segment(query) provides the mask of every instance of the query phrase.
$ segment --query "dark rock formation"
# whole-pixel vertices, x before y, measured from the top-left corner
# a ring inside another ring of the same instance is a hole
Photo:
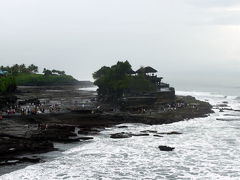
[[[95,138],[92,137],[78,137],[79,140],[91,140]]]
[[[172,132],[167,132],[159,133],[157,134],[168,135],[178,135],[182,134],[182,133],[175,131],[170,131]]]
[[[0,157],[0,166],[10,165],[14,165],[20,163],[35,163],[44,162],[39,158],[30,158],[26,157],[20,158],[13,158],[15,157],[10,158],[6,158]]]
[[[78,134],[83,135],[96,135],[100,133],[100,130],[95,128],[80,128],[80,131],[79,129]]]
[[[146,133],[143,133],[139,134],[132,134],[132,136],[148,136],[150,135]]]
[[[165,146],[159,146],[158,149],[159,147],[160,151],[172,151],[176,148],[173,147]]]
[[[164,136],[156,135],[152,135],[155,137],[162,137]]]
[[[143,130],[145,131],[141,131],[139,132],[146,133],[157,133],[157,131],[151,130]]]
[[[19,154],[25,152],[25,153],[30,152],[35,153],[46,152],[54,150],[54,148],[53,143],[50,142],[46,140],[38,140],[38,141],[30,139],[15,137],[1,134],[0,137],[0,156],[12,154]]]
[[[118,126],[118,128],[128,128],[128,126]]]
[[[132,134],[131,133],[121,132],[122,133],[111,134],[110,138],[116,138],[114,139],[124,138],[128,138],[132,137]]]

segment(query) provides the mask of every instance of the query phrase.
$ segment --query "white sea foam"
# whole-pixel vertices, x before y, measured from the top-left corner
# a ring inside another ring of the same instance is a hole
[[[91,87],[79,88],[79,90],[90,91],[96,91],[97,90],[97,86],[95,86]]]
[[[129,128],[123,129],[115,127],[107,129],[87,143],[75,144],[68,148],[64,147],[66,150],[57,157],[47,162],[33,165],[27,167],[2,176],[1,175],[0,179],[4,180],[19,180],[24,179],[28,180],[57,179],[150,179],[220,179],[226,180],[240,178],[240,121],[218,121],[217,118],[225,118],[225,115],[232,116],[236,118],[240,113],[232,111],[219,112],[219,110],[215,110],[215,113],[206,118],[197,118],[197,119],[164,125],[125,124]],[[153,134],[145,137],[134,137],[127,139],[113,139],[109,138],[109,134],[123,131],[137,133],[143,130],[155,130],[159,132],[178,131],[184,133],[181,135],[165,135],[161,138],[154,137]],[[196,92],[177,92],[177,94],[186,95],[192,95],[199,99],[208,101],[214,105],[227,101],[229,106],[235,108],[239,107],[239,103],[236,99],[216,94]],[[159,145],[167,145],[175,148],[174,152],[161,152],[158,148]]]

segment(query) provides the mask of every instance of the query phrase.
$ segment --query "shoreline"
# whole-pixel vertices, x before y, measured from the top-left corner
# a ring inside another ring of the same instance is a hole
[[[191,102],[186,107],[167,112],[162,112],[160,113],[154,112],[142,114],[136,114],[128,112],[104,112],[101,114],[85,114],[70,112],[64,112],[45,114],[21,116],[17,116],[1,120],[0,139],[1,143],[0,154],[1,166],[18,164],[24,162],[36,163],[41,162],[41,159],[36,158],[32,159],[19,159],[19,155],[31,154],[54,151],[54,142],[67,143],[92,140],[91,134],[98,134],[103,128],[125,123],[140,123],[152,125],[158,124],[159,125],[172,123],[185,120],[208,116],[212,112],[212,106],[208,103],[197,100],[194,98],[189,96],[181,97],[187,99],[185,100]],[[89,94],[85,92],[85,96],[81,98],[90,98],[94,97],[94,91]],[[39,128],[39,124],[45,125],[45,128]],[[77,91],[72,91],[75,96]],[[199,104],[196,108],[194,104]],[[9,164],[9,161],[14,163]],[[59,99],[59,96],[55,97]]]

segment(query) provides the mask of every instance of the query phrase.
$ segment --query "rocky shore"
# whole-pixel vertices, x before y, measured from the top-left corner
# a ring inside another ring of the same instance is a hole
[[[0,121],[0,166],[24,162],[30,162],[32,163],[41,162],[41,160],[37,158],[31,159],[24,158],[19,158],[18,155],[47,152],[55,150],[54,146],[54,142],[67,143],[92,140],[92,136],[97,134],[106,127],[124,123],[141,123],[153,125],[154,124],[166,124],[199,117],[204,117],[213,112],[211,105],[205,102],[199,101],[192,97],[188,96],[186,97],[177,97],[186,103],[186,106],[174,109],[164,112],[156,110],[144,113],[122,112],[111,112],[107,111],[102,113],[86,114],[68,111],[64,108],[61,112],[22,116],[9,116]],[[71,106],[71,103],[76,103],[76,101],[86,101],[96,97],[96,93],[94,92],[81,91],[75,88],[50,89],[43,89],[27,88],[23,87],[21,93],[16,96],[21,100],[26,100],[27,98],[32,97],[39,99],[48,99],[48,101],[60,102],[65,107],[66,105]],[[124,134],[112,135],[116,138],[123,136],[147,136],[148,132],[142,132],[139,134]],[[155,135],[161,137],[162,134],[157,134]]]

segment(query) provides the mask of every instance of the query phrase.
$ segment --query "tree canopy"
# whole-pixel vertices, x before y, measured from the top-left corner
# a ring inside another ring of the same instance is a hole
[[[9,73],[7,74],[16,75],[20,73],[37,73],[38,71],[38,66],[36,66],[32,64],[28,66],[27,66],[24,64],[16,64],[12,66],[4,66],[6,67],[2,66],[0,68],[1,70],[6,71]]]
[[[56,69],[51,70],[44,68],[42,75],[38,73],[38,66],[32,64],[28,66],[24,64],[16,64],[12,66],[0,66],[0,71],[1,69],[3,73],[4,71],[4,78],[3,75],[2,75],[0,83],[0,92],[7,91],[8,87],[7,83],[11,81],[5,77],[13,77],[12,83],[14,83],[17,85],[30,86],[30,85],[34,86],[34,85],[38,86],[45,85],[73,85],[78,84],[78,80],[74,79],[72,76],[68,75],[65,74],[65,71],[56,70]],[[3,78],[7,79],[6,82],[3,83]]]
[[[150,91],[154,90],[155,87],[153,83],[148,80],[147,80],[145,76],[140,74],[138,75],[133,76],[131,75],[133,71],[131,66],[129,62],[127,61],[123,62],[119,61],[114,65],[110,67],[104,66],[102,67],[97,71],[93,73],[94,83],[98,88],[98,95],[101,96],[108,98],[115,99],[122,97],[126,94],[134,92],[143,92]]]

